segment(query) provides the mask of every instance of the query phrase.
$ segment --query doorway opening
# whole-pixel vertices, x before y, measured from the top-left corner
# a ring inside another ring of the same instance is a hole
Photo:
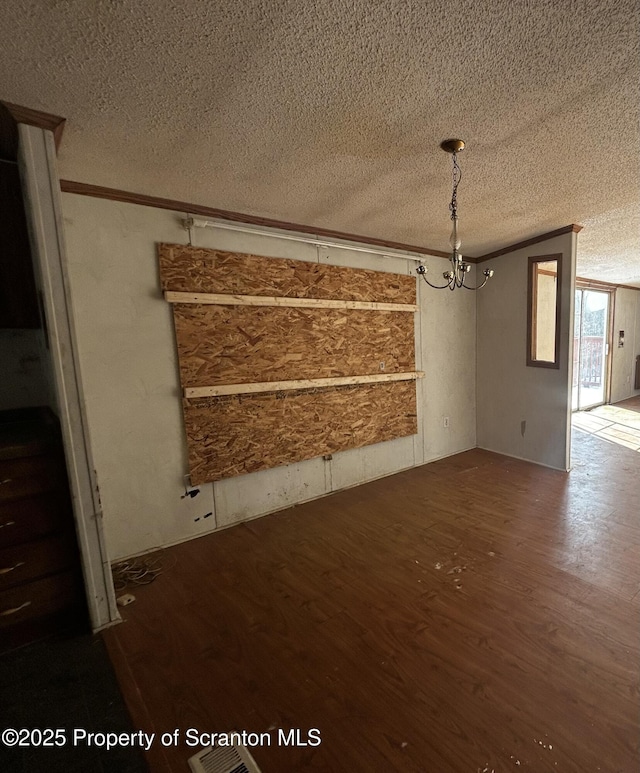
[[[575,288],[575,306],[573,364],[572,411],[580,411],[589,409],[607,402],[609,395],[609,340],[611,297],[610,292],[583,288]]]

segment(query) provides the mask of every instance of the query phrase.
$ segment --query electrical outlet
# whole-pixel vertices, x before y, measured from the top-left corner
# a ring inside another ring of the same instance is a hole
[[[443,417],[443,427],[447,429],[450,427],[450,418],[448,417]]]

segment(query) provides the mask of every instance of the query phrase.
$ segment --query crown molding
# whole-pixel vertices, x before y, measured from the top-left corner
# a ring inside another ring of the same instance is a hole
[[[509,245],[492,252],[479,257],[476,262],[480,263],[493,258],[501,256],[510,252],[530,246],[553,238],[571,232],[577,233],[581,231],[583,226],[575,224],[570,225],[536,236],[526,240]]]
[[[192,203],[158,197],[67,180],[60,180],[60,187],[63,192],[71,193],[181,212],[235,222],[302,233],[316,236],[355,242],[439,257],[450,258],[449,253],[421,246],[363,236],[339,231],[283,221],[209,207]]]
[[[640,292],[640,287],[624,284],[609,282],[602,280],[598,280],[581,277],[576,277],[576,287],[580,289],[590,289],[606,291],[612,291],[620,288],[634,290]]]
[[[450,253],[422,246],[364,236],[335,230],[267,218],[176,200],[69,180],[60,180],[60,188],[64,192],[170,210],[246,224],[297,232],[316,236],[355,242],[450,259]],[[505,247],[477,258],[465,256],[465,262],[477,263],[571,232],[579,233],[583,226],[572,224]]]

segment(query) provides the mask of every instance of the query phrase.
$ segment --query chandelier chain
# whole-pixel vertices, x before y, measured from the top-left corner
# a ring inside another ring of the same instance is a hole
[[[462,178],[462,173],[457,160],[457,155],[454,151],[452,155],[453,164],[452,175],[452,196],[450,205],[451,219],[453,220],[457,219],[457,190]]]

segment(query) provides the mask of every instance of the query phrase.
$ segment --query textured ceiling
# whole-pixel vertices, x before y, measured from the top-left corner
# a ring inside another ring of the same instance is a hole
[[[447,250],[449,230],[450,158],[439,149],[441,139],[461,136],[468,146],[460,158],[464,176],[458,195],[463,252],[475,256],[571,223],[579,223],[579,274],[593,278],[640,285],[639,100],[640,68],[639,0],[486,0],[470,3],[415,0],[220,0],[213,2],[153,0],[4,0],[0,30],[0,98],[68,118],[59,159],[63,178],[364,235]]]

